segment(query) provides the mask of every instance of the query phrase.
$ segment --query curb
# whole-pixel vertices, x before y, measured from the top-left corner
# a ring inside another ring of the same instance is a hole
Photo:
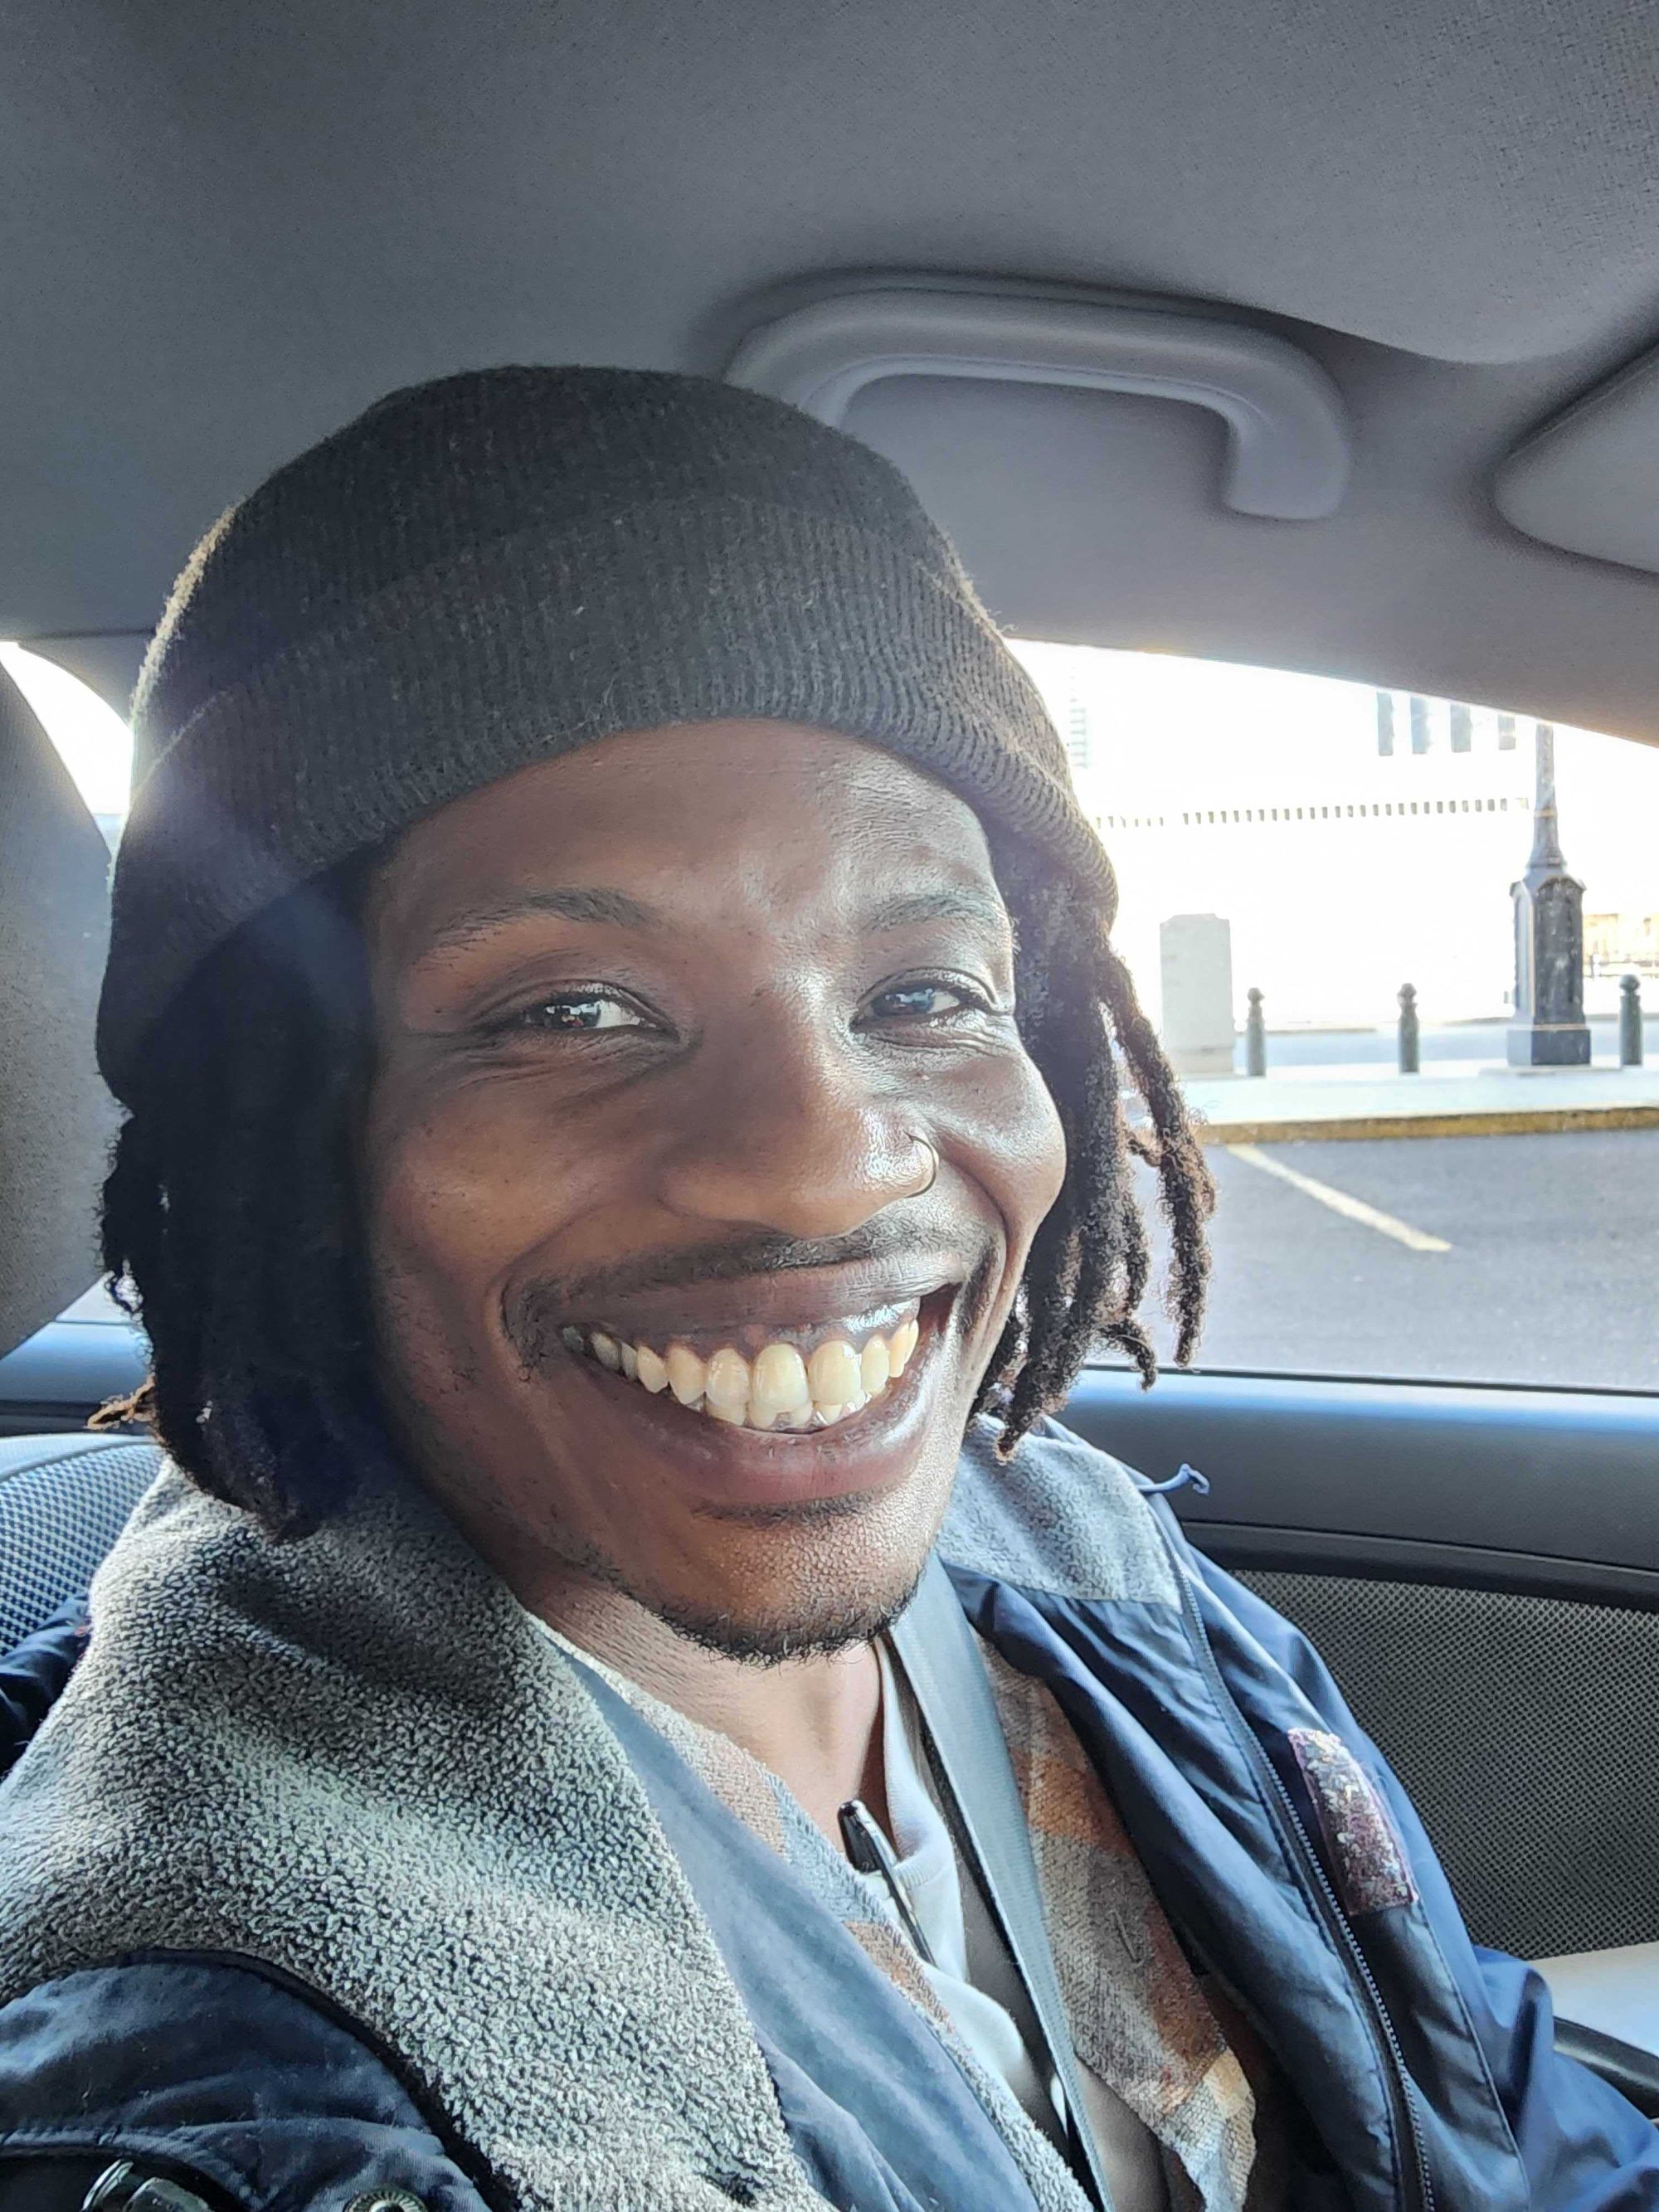
[[[1561,1133],[1596,1129],[1625,1130],[1659,1127],[1659,1103],[1418,1114],[1402,1114],[1272,1120],[1213,1121],[1195,1117],[1195,1129],[1201,1143],[1210,1145],[1317,1140],[1370,1140],[1402,1138],[1482,1137],[1537,1133]]]

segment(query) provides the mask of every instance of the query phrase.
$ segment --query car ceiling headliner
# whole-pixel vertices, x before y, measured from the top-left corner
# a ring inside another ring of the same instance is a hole
[[[848,422],[902,462],[962,546],[999,617],[1028,633],[1326,669],[1659,738],[1659,582],[1520,538],[1492,510],[1491,469],[1517,437],[1659,333],[1659,15],[1629,0],[516,0],[209,6],[204,0],[6,0],[0,23],[0,223],[6,240],[0,635],[146,630],[194,537],[266,470],[393,385],[488,361],[559,358],[720,369],[741,333],[806,278],[890,269],[1030,277],[1225,304],[1304,343],[1337,378],[1358,427],[1354,489],[1328,523],[1266,524],[1225,513],[1214,499],[1214,427],[1170,404],[993,385],[887,382],[866,393]]]

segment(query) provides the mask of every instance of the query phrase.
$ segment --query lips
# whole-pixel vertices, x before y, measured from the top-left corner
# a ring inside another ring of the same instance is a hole
[[[612,1455],[648,1458],[665,1493],[684,1492],[694,1510],[775,1512],[812,1508],[852,1493],[881,1493],[908,1480],[932,1420],[949,1341],[975,1327],[988,1271],[986,1255],[871,1235],[862,1249],[760,1237],[631,1256],[584,1277],[524,1282],[503,1300],[502,1324],[524,1377],[555,1390],[585,1428],[584,1447],[600,1472]],[[888,1374],[882,1380],[875,1337],[884,1346]]]
[[[695,1510],[771,1516],[801,1510],[814,1513],[841,1499],[883,1495],[908,1480],[932,1418],[947,1342],[958,1323],[958,1284],[882,1310],[889,1341],[912,1310],[917,1345],[883,1390],[830,1425],[762,1429],[682,1405],[671,1387],[653,1392],[623,1371],[619,1336],[615,1369],[592,1352],[580,1331],[580,1349],[572,1351],[556,1331],[553,1347],[536,1365],[543,1379],[586,1399],[592,1407],[589,1446],[601,1465],[610,1452],[647,1455],[666,1492],[680,1492]],[[748,1340],[752,1386],[753,1356],[780,1334],[770,1323],[762,1341]],[[724,1349],[743,1333],[726,1329],[712,1350]],[[821,1334],[835,1325],[816,1322],[804,1335]]]

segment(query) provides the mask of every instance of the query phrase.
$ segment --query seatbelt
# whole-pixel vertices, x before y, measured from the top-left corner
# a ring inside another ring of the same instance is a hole
[[[1114,2212],[1111,2194],[1083,2097],[1081,2081],[1047,1928],[1025,1814],[977,1638],[966,1619],[947,1572],[936,1557],[931,1559],[915,1596],[889,1632],[925,1724],[938,1773],[951,1802],[959,1838],[997,1921],[1037,2021],[1052,2073],[1062,2092],[1073,2167],[1101,2212]]]

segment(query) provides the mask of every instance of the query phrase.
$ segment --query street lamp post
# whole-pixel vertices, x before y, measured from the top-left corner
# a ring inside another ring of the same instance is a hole
[[[1263,995],[1260,988],[1251,988],[1248,994],[1248,1012],[1245,1034],[1247,1076],[1253,1078],[1265,1077],[1267,1073],[1267,1051]]]
[[[1400,1007],[1397,1039],[1398,1070],[1402,1074],[1418,1074],[1420,1071],[1420,1024],[1414,985],[1407,983],[1401,987],[1397,995]]]
[[[1539,722],[1535,733],[1536,799],[1533,848],[1525,874],[1512,886],[1516,939],[1515,1019],[1508,1030],[1508,1061],[1515,1066],[1567,1066],[1590,1064],[1590,1033],[1583,1012],[1583,884],[1568,872],[1559,841],[1554,773],[1553,729]]]

